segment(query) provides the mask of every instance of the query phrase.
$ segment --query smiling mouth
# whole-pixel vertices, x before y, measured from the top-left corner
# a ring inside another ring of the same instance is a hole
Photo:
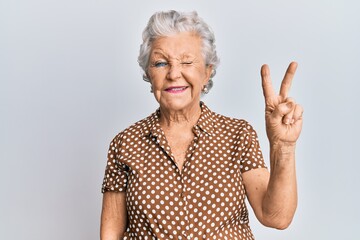
[[[182,87],[170,87],[164,90],[167,92],[172,93],[180,93],[185,91],[188,87],[186,86]]]

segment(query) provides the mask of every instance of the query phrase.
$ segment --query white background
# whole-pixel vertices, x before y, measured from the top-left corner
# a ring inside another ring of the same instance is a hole
[[[271,240],[286,239],[358,239],[357,233],[360,225],[359,162],[359,126],[360,4],[356,1],[313,0],[293,1],[284,0],[268,1],[184,1],[44,0],[0,0],[0,6],[0,239],[62,240],[67,239],[98,239],[102,195],[100,191],[109,143],[116,133],[153,112],[158,107],[147,83],[143,82],[137,59],[142,32],[149,18],[155,11],[174,9],[184,11],[195,10],[214,30],[217,40],[217,50],[222,62],[214,79],[214,89],[202,100],[215,112],[248,120],[258,132],[263,151],[268,163],[268,146],[264,126],[264,108],[259,70],[262,63],[269,63],[274,84],[277,89],[289,62],[295,59],[299,64],[290,95],[305,107],[303,132],[297,148],[297,166],[299,193],[299,206],[292,224],[285,232],[262,227],[251,215],[251,225],[257,239]]]

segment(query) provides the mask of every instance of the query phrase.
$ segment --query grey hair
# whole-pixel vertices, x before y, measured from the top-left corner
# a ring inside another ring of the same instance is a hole
[[[151,16],[147,25],[142,34],[143,42],[140,47],[140,52],[138,58],[138,63],[144,72],[143,79],[149,82],[147,75],[147,71],[152,44],[157,38],[171,35],[182,32],[193,32],[199,36],[202,40],[202,51],[206,66],[212,66],[212,72],[209,80],[206,86],[209,91],[213,85],[212,79],[216,73],[216,69],[220,62],[216,52],[215,37],[213,32],[209,26],[199,17],[196,11],[190,12],[178,12],[172,9],[171,11],[157,12]]]

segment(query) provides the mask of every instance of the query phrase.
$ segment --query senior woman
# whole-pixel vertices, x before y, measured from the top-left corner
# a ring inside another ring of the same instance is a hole
[[[146,118],[132,125],[118,134],[111,142],[102,190],[103,194],[103,203],[101,223],[101,236],[102,240],[119,239],[255,239],[249,226],[248,211],[244,201],[247,197],[257,218],[263,225],[280,229],[286,228],[290,223],[294,215],[297,203],[297,192],[295,170],[295,146],[302,127],[302,107],[287,95],[296,67],[296,63],[290,63],[282,83],[279,95],[274,92],[271,83],[268,66],[264,65],[261,70],[263,91],[265,97],[266,109],[265,113],[267,134],[270,144],[270,173],[265,166],[256,133],[249,123],[244,120],[230,118],[213,112],[200,100],[201,95],[209,92],[219,61],[216,53],[214,36],[208,25],[195,12],[185,13],[170,11],[154,13],[143,33],[143,39],[138,60],[144,72],[144,79],[151,84],[151,90],[159,104],[158,110]]]

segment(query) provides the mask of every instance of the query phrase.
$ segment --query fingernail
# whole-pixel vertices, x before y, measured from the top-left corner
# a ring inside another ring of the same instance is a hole
[[[289,108],[292,108],[293,107],[293,103],[292,102],[288,102],[287,104],[286,102],[286,106]]]
[[[285,124],[290,124],[290,119],[285,119]]]
[[[295,121],[295,119],[291,119],[291,123],[292,125]]]

